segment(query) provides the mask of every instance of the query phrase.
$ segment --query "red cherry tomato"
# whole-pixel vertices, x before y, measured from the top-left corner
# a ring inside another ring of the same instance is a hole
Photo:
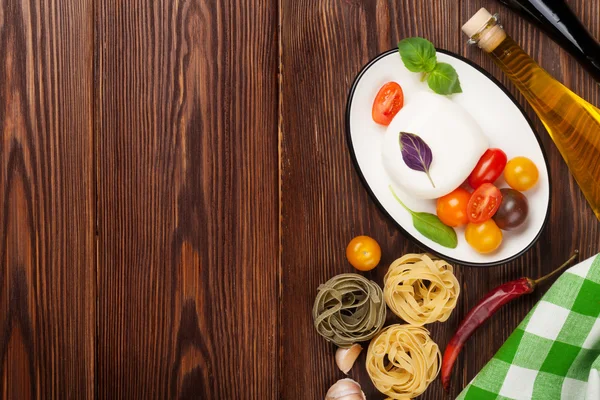
[[[467,180],[470,186],[474,189],[476,189],[484,183],[493,183],[500,177],[507,163],[507,156],[501,149],[493,148],[487,150],[480,159],[476,166]]]
[[[373,120],[377,123],[386,126],[390,124],[393,118],[400,110],[404,104],[404,96],[402,88],[395,82],[389,82],[384,84],[377,94],[373,104],[372,115]]]
[[[467,208],[469,222],[476,224],[484,222],[492,218],[500,206],[502,199],[502,195],[499,189],[489,183],[483,183],[471,196]]]

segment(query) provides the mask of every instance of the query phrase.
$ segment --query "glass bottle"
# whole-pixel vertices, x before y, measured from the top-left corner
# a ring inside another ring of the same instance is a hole
[[[498,0],[508,6],[525,18],[533,22],[551,38],[571,54],[596,80],[600,83],[600,45],[589,33],[564,0]]]
[[[600,110],[578,96],[551,76],[534,61],[504,30],[497,20],[497,16],[492,16],[486,9],[482,9],[463,26],[463,32],[469,36],[471,44],[475,44],[491,56],[492,58],[514,83],[534,109],[545,126],[598,219],[600,219]]]

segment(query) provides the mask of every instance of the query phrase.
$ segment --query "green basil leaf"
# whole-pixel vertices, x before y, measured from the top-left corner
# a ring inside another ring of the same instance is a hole
[[[458,243],[456,233],[454,229],[442,223],[440,219],[435,215],[423,212],[414,212],[412,214],[414,227],[424,236],[433,241],[445,247],[452,248],[456,248]]]
[[[398,44],[399,52],[404,65],[410,72],[424,72],[428,73],[433,71],[436,66],[437,61],[436,54],[436,50],[433,44],[424,38],[415,37],[402,40]]]
[[[440,219],[436,215],[423,212],[416,212],[407,207],[395,193],[391,185],[388,186],[393,196],[404,209],[411,214],[415,229],[424,236],[437,243],[445,247],[452,248],[456,248],[458,243],[456,233],[454,229],[442,223]]]
[[[457,72],[450,64],[439,62],[427,77],[428,85],[436,94],[448,95],[462,92]]]

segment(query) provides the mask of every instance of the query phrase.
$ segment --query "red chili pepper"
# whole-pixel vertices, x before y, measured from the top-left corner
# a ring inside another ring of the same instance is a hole
[[[578,251],[576,250],[571,258],[558,268],[549,274],[536,280],[525,277],[503,284],[494,289],[485,296],[465,317],[447,346],[444,353],[441,370],[441,376],[443,387],[447,390],[449,386],[452,368],[461,350],[466,342],[475,331],[500,308],[507,303],[525,294],[532,293],[538,284],[559,272],[569,265],[572,261],[578,257]]]

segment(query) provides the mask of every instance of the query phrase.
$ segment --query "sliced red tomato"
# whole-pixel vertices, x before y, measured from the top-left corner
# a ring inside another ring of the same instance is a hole
[[[484,183],[472,194],[467,207],[467,210],[469,222],[477,224],[484,222],[492,218],[500,206],[502,199],[502,195],[499,189],[489,183]]]
[[[399,84],[395,82],[388,82],[382,86],[375,98],[372,110],[372,118],[377,123],[386,126],[390,124],[393,118],[400,110],[404,104],[404,96],[403,91]]]
[[[474,189],[476,189],[484,183],[493,183],[500,177],[507,163],[507,156],[503,150],[496,148],[491,148],[486,151],[480,159],[476,166],[467,180],[470,186]]]

